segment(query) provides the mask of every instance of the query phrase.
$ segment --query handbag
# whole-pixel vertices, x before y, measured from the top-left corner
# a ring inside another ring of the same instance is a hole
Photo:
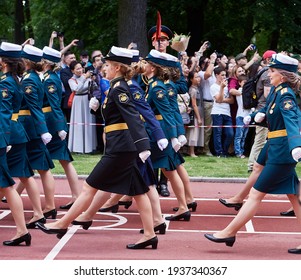
[[[67,105],[69,109],[70,108],[72,107],[73,100],[75,95],[75,91],[72,91],[70,95],[69,94],[68,103]]]
[[[73,100],[76,92],[74,91],[73,90],[69,96],[67,105],[69,109],[70,108],[72,107]],[[70,78],[76,82],[77,85],[77,80],[73,78]]]
[[[187,112],[181,113],[182,118],[183,122],[184,125],[191,126],[193,125],[194,127],[194,110],[191,110],[190,113],[187,113],[188,110],[189,112],[189,109],[184,99],[181,95],[182,94],[179,94],[184,103],[186,107],[186,111]]]

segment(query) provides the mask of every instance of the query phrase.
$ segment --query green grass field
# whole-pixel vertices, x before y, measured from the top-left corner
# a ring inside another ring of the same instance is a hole
[[[230,178],[246,178],[250,175],[247,171],[247,166],[248,158],[243,159],[234,157],[225,158],[221,158],[204,156],[200,156],[197,158],[193,158],[185,156],[185,161],[184,165],[190,177],[207,177]],[[88,175],[99,160],[101,156],[100,154],[95,155],[91,155],[73,154],[74,159],[73,164],[77,171],[79,175]],[[58,161],[54,161],[56,167],[52,170],[53,174],[65,174],[61,166]],[[299,163],[297,166],[297,174],[301,176],[301,166]]]

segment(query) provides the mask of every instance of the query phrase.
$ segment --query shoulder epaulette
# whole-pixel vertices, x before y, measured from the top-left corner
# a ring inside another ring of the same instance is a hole
[[[132,80],[128,80],[127,83],[128,85],[132,85],[133,84]]]
[[[115,83],[113,87],[114,88],[120,85],[120,81],[119,81]]]
[[[0,78],[2,80],[6,79],[7,77],[4,73]]]
[[[151,87],[153,87],[157,86],[158,82],[156,81],[154,81],[151,85]]]
[[[23,75],[23,79],[29,78],[30,77],[30,73],[26,73]]]
[[[283,90],[282,88],[280,92],[282,96],[284,93],[288,92],[288,89],[287,88],[283,88]]]

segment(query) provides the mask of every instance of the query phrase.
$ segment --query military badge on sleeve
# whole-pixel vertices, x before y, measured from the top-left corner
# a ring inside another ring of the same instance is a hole
[[[56,91],[56,87],[53,85],[49,85],[48,88],[48,92],[50,93],[54,93]]]
[[[33,90],[32,91],[32,86],[26,86],[24,92],[27,94],[31,94]]]
[[[157,99],[162,100],[164,98],[164,94],[163,90],[160,90],[156,92]]]
[[[171,98],[174,94],[174,93],[173,89],[169,89],[168,92],[168,94]]]
[[[7,97],[8,95],[8,90],[6,89],[2,89],[2,90],[1,94],[2,92],[2,97],[3,99]]]
[[[140,92],[139,91],[135,91],[137,92],[134,92],[133,96],[135,100],[141,100],[142,98],[142,96]]]
[[[122,93],[118,95],[119,101],[121,103],[127,103],[129,100],[129,98],[127,94],[126,93]]]
[[[292,100],[284,100],[283,103],[283,109],[285,110],[289,110],[294,107],[293,102]]]

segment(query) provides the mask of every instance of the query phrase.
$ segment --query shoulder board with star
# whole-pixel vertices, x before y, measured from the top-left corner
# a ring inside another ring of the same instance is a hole
[[[47,72],[44,76],[44,80],[47,80],[50,76]]]
[[[282,95],[287,92],[288,92],[288,89],[287,88],[283,88],[282,90],[281,88],[280,94]]]
[[[133,84],[132,80],[128,80],[127,83],[128,85],[132,85]]]
[[[7,78],[6,74],[3,74],[0,78],[1,80],[5,80]]]
[[[29,78],[30,77],[30,73],[25,73],[24,77],[23,75],[23,80]]]
[[[119,81],[115,83],[113,87],[114,88],[119,86],[120,85],[120,81]]]
[[[151,85],[151,87],[153,87],[157,86],[158,82],[156,81],[154,81]]]

